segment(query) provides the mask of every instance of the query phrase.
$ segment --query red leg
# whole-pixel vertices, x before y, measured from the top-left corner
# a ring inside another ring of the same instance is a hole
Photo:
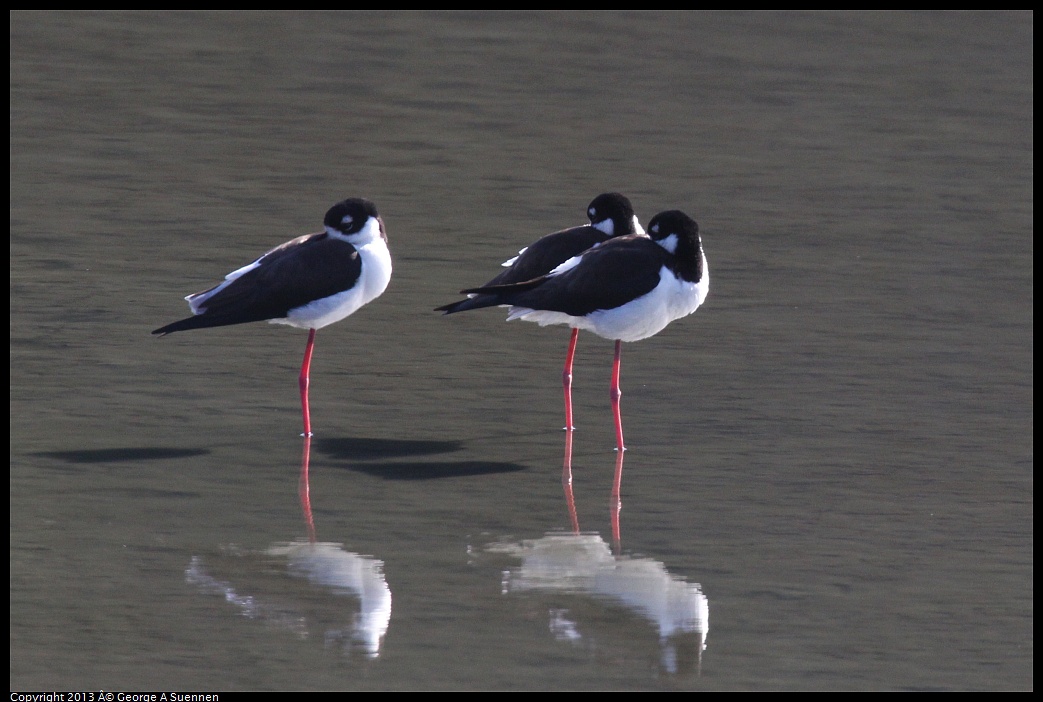
[[[301,399],[304,431],[303,435],[307,437],[312,437],[310,417],[310,411],[308,395],[310,380],[310,368],[314,345],[316,330],[310,328],[309,336],[299,378],[299,382]]]
[[[574,431],[571,391],[573,374],[572,376],[573,363],[578,336],[579,328],[573,328],[567,353],[564,369],[562,375],[565,403],[565,411],[566,423],[564,429],[567,431]]]
[[[623,437],[619,404],[621,393],[619,382],[620,372],[621,340],[616,340],[610,396],[614,415],[618,451],[624,451],[625,447],[623,441]]]

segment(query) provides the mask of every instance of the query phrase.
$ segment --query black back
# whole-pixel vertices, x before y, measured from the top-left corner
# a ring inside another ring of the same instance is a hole
[[[635,234],[634,211],[629,199],[618,192],[600,194],[587,206],[587,215],[591,224],[566,229],[544,236],[522,251],[511,265],[481,287],[512,284],[528,281],[548,274],[563,263],[595,246],[617,237]],[[496,305],[478,296],[436,308],[446,314]],[[611,235],[592,225],[606,221],[611,221]]]

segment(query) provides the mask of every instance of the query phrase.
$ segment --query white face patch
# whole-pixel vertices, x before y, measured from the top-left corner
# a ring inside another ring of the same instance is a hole
[[[679,240],[677,234],[672,234],[661,240],[657,240],[657,243],[672,254],[676,254],[677,245]]]
[[[593,223],[592,226],[596,229],[611,237],[614,235],[614,223],[612,219],[607,219],[600,222]]]
[[[333,227],[326,227],[327,234],[336,239],[347,242],[357,247],[366,245],[384,239],[381,233],[380,223],[377,217],[370,217],[363,225],[360,230],[352,234],[347,234]],[[343,221],[348,222],[353,221],[351,217],[345,217]]]

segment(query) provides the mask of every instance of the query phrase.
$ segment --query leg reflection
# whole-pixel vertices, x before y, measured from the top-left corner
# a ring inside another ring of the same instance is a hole
[[[572,458],[572,451],[573,431],[566,431],[565,452],[563,465],[562,484],[574,534],[579,534],[579,527],[572,486],[572,470],[571,466]]]
[[[610,517],[612,529],[614,549],[617,556],[621,554],[621,535],[619,519],[621,508],[621,480],[624,457],[624,451],[621,450],[616,453],[616,460],[612,492],[610,500]]]
[[[308,530],[309,540],[313,545],[316,541],[316,534],[310,502],[309,466],[310,462],[311,433],[304,434],[301,464],[301,469],[299,485],[299,492],[302,509]]]

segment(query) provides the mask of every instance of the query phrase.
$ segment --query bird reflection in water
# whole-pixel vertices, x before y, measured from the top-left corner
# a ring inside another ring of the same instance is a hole
[[[347,653],[360,653],[369,660],[377,658],[390,623],[392,595],[383,573],[383,561],[345,550],[342,544],[318,541],[311,509],[309,473],[311,437],[306,435],[303,440],[299,493],[309,539],[274,544],[261,553],[247,553],[229,547],[214,559],[222,571],[221,579],[212,575],[202,557],[193,556],[186,571],[186,581],[204,593],[221,596],[243,615],[290,631],[302,639],[312,638],[319,631],[325,646],[340,646]],[[360,606],[345,617],[344,596],[356,599]],[[305,589],[290,584],[301,580],[313,586]],[[288,574],[294,579],[288,583],[284,574]]]
[[[586,636],[584,632],[603,632],[619,622],[603,605],[620,606],[650,623],[658,638],[660,667],[669,674],[701,673],[702,654],[706,647],[709,610],[708,602],[699,585],[670,574],[662,562],[622,554],[619,520],[621,505],[620,490],[624,451],[617,452],[610,507],[613,547],[609,546],[597,533],[581,533],[572,488],[572,432],[566,432],[562,482],[573,533],[552,532],[539,539],[491,544],[485,550],[520,560],[520,565],[502,571],[502,590],[505,595],[532,593],[553,595],[554,605],[547,608],[550,630],[556,639],[579,645],[586,640],[609,638],[601,633]],[[627,648],[639,645],[631,627],[622,638]],[[566,601],[570,606],[557,606]]]

